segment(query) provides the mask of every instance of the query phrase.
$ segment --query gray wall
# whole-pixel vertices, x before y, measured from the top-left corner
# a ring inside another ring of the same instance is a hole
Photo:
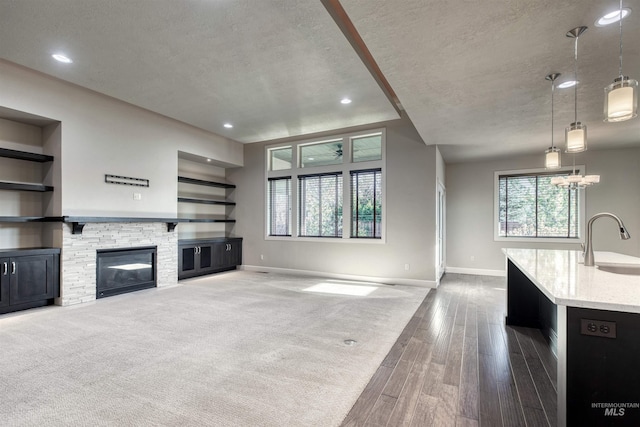
[[[61,122],[61,155],[56,157],[56,167],[61,171],[60,184],[55,191],[59,193],[61,214],[70,215],[105,216],[174,217],[176,213],[178,150],[210,158],[240,167],[243,162],[243,148],[241,144],[117,100],[41,74],[0,59],[0,106],[56,120]],[[104,183],[104,174],[111,174],[150,179],[150,188],[136,187],[135,192],[142,193],[142,201],[134,201],[132,187]]]
[[[328,242],[320,239],[316,242],[302,242],[265,240],[265,147],[266,143],[246,144],[244,154],[245,168],[227,170],[227,178],[236,184],[236,233],[244,238],[243,255],[243,265],[311,271],[321,271],[326,273],[384,278],[429,281],[435,281],[435,189],[437,150],[434,146],[426,146],[412,126],[402,121],[387,123],[386,148],[386,243]],[[407,272],[404,264],[411,264]]]
[[[494,209],[494,172],[502,170],[542,168],[542,152],[540,155],[511,158],[482,162],[447,164],[446,174],[447,192],[447,267],[468,269],[503,270],[505,263],[501,248],[509,247],[580,249],[577,244],[547,243],[525,243],[494,241],[493,233]],[[640,167],[640,148],[590,151],[577,155],[576,164],[585,164],[588,174],[601,174],[601,182],[585,190],[587,219],[595,213],[606,211],[619,215],[630,231],[632,240],[620,241],[614,222],[605,218],[594,223],[594,250],[608,250],[640,257]],[[571,158],[564,154],[563,165],[570,165]]]

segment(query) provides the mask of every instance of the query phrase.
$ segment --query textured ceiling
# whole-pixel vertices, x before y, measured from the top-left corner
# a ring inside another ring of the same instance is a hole
[[[590,27],[579,39],[578,75],[582,84],[578,91],[578,120],[588,125],[588,148],[595,149],[617,146],[640,145],[640,118],[621,123],[603,123],[604,88],[618,75],[619,26],[599,27],[594,26],[595,19],[620,6],[618,1],[550,0],[500,0],[452,2],[444,1],[404,0],[400,2],[384,0],[340,0],[344,8],[419,132],[427,144],[438,144],[447,162],[543,151],[551,142],[550,84],[544,77],[551,72],[561,72],[560,82],[573,76],[573,40],[564,36],[568,30],[581,25]],[[640,7],[636,7],[624,22],[624,70],[631,78],[640,79]],[[573,121],[573,88],[556,91],[555,141],[564,147],[564,128]],[[633,7],[639,4],[625,0],[624,5]]]
[[[319,1],[261,0],[29,0],[3,1],[0,5],[0,57],[242,142],[253,142],[305,134],[399,118],[396,111]],[[63,51],[75,61],[66,66],[51,59],[51,54]],[[354,101],[349,106],[339,102],[345,95]],[[233,130],[223,128],[225,121],[234,124]]]
[[[0,57],[242,142],[271,140],[396,119],[398,114],[320,1],[262,0],[4,0],[0,4]],[[640,145],[640,118],[617,124],[602,123],[603,88],[618,75],[618,26],[594,27],[595,18],[617,7],[617,1],[551,0],[497,0],[460,2],[413,0],[340,0],[344,9],[426,144],[438,144],[446,162],[528,153],[540,153],[550,145],[550,84],[543,78],[551,72],[562,72],[561,81],[568,79],[573,73],[573,40],[564,37],[567,31],[581,24],[590,28],[580,39],[578,119],[588,125],[589,149]],[[640,80],[640,6],[624,22],[624,71],[632,77]],[[557,91],[555,140],[562,148],[565,126],[573,121],[573,88]],[[62,50],[76,61],[69,66],[54,62],[49,55]],[[345,95],[355,101],[346,107],[338,102]],[[223,122],[233,122],[234,129],[222,128]]]

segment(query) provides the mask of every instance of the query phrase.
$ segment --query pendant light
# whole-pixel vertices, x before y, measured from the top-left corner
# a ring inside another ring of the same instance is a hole
[[[619,26],[620,32],[619,47],[619,76],[609,86],[605,87],[605,95],[604,108],[605,122],[617,122],[631,119],[637,117],[637,100],[638,82],[635,80],[623,75],[622,68],[622,25],[623,15],[622,0],[620,0],[619,17]]]
[[[561,167],[561,160],[560,151],[554,144],[554,101],[555,81],[560,75],[560,73],[551,73],[545,77],[545,79],[551,81],[551,146],[545,152],[545,168],[549,169],[553,169]]]
[[[569,125],[565,130],[566,151],[570,153],[576,153],[584,151],[587,149],[587,127],[577,120],[577,90],[579,83],[577,72],[578,44],[579,36],[587,30],[587,26],[581,26],[573,29],[566,33],[567,37],[575,39],[574,56],[574,79],[576,83],[574,86],[574,110],[575,114],[574,118],[574,122]]]

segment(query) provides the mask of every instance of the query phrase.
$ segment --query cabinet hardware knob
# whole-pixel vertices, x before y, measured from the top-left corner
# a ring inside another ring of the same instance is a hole
[[[16,264],[15,262],[11,262],[12,266],[12,270],[11,273],[12,275],[15,274],[16,270]]]
[[[7,275],[8,271],[8,264],[9,263],[5,262],[3,264],[3,275]]]

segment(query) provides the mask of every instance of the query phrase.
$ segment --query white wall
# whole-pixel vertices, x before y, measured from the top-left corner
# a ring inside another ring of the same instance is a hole
[[[56,120],[61,122],[61,155],[56,157],[61,173],[61,186],[54,191],[59,192],[62,215],[157,217],[176,217],[176,204],[177,184],[176,176],[179,150],[238,166],[243,164],[243,145],[222,137],[111,98],[41,74],[0,59],[0,106]],[[104,184],[104,174],[150,179],[150,188]],[[142,193],[142,201],[133,201],[133,191]]]
[[[437,149],[433,146],[426,146],[410,123],[400,122],[387,124],[386,145],[386,243],[330,242],[320,240],[312,242],[279,241],[265,240],[265,147],[265,143],[245,145],[245,167],[227,171],[227,178],[237,185],[236,194],[236,233],[244,238],[243,251],[243,265],[324,272],[330,274],[362,276],[403,280],[407,282],[435,284],[435,189]],[[410,264],[410,270],[405,270],[405,264]],[[337,130],[334,134],[344,133]]]
[[[502,159],[493,161],[447,164],[446,174],[447,192],[447,268],[494,270],[504,270],[504,255],[500,252],[503,247],[556,248],[579,249],[578,244],[522,243],[494,241],[493,232],[494,210],[494,172],[502,170],[541,168],[543,160],[541,155]],[[577,156],[576,163],[585,165],[588,174],[601,174],[601,182],[585,190],[587,219],[596,213],[605,211],[619,215],[632,235],[632,240],[620,241],[615,222],[604,218],[594,224],[594,250],[608,250],[640,257],[640,170],[640,148],[597,151],[588,151]],[[566,154],[562,160],[565,166],[572,162]]]

